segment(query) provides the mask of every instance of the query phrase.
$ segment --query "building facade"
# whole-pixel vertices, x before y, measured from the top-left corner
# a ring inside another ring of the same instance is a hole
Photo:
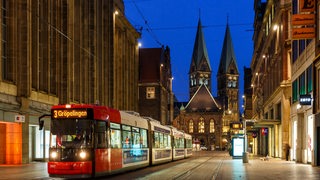
[[[297,37],[295,32],[301,31],[301,30],[305,32],[307,27],[314,26],[315,21],[308,25],[304,19],[303,23],[303,27],[297,27],[296,22],[296,17],[312,15],[315,19],[315,9],[316,1],[311,1],[307,4],[304,4],[305,1],[299,0],[292,0],[292,62],[292,94],[291,117],[291,159],[297,162],[313,164],[316,164],[314,150],[316,149],[314,145],[315,139],[314,135],[316,131],[315,128],[314,104],[311,100],[307,103],[303,102],[303,97],[314,97],[314,78],[314,66],[316,42],[315,36],[309,37]]]
[[[173,120],[173,102],[172,81],[173,79],[171,69],[171,64],[170,51],[169,47],[163,47],[159,48],[140,48],[139,51],[139,112],[141,116],[148,116],[154,119],[160,121],[164,125],[171,125]]]
[[[312,137],[314,138],[312,145],[313,145],[314,157],[314,161],[313,165],[318,166],[320,166],[320,92],[320,82],[320,70],[320,26],[319,18],[320,8],[320,3],[318,0],[315,7],[316,9],[317,15],[316,28],[315,47],[315,61],[312,63],[314,64],[313,73],[314,82],[313,85],[314,89],[313,94],[313,108],[315,116],[314,119],[314,132]]]
[[[263,2],[256,0],[254,6],[255,11],[254,30],[253,41],[254,39],[254,54],[251,62],[252,78],[252,109],[253,107],[252,117],[256,122],[255,127],[259,129],[257,138],[253,138],[254,148],[254,152],[258,154],[284,158],[285,156],[285,145],[291,143],[290,134],[290,117],[291,87],[291,52],[290,23],[291,1],[274,1],[270,0]]]
[[[64,0],[58,1],[37,0],[33,1],[13,1],[5,0],[0,2],[1,10],[1,20],[2,28],[0,35],[2,42],[0,46],[1,50],[0,105],[0,164],[15,164],[28,163],[33,160],[43,160],[48,157],[49,135],[49,120],[45,124],[45,130],[38,131],[38,116],[50,113],[50,107],[55,104],[72,103],[97,103],[119,109],[138,111],[138,51],[137,40],[140,36],[124,16],[124,6],[122,0],[108,1],[87,1],[83,0],[75,1]]]

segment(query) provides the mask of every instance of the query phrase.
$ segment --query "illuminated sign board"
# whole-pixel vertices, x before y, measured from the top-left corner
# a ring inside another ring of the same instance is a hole
[[[261,134],[264,136],[268,134],[268,128],[261,128]]]
[[[243,128],[242,123],[234,122],[235,123],[230,123],[230,128],[235,129],[242,129]]]
[[[311,95],[309,94],[305,95],[300,95],[299,97],[299,101],[300,105],[311,105],[312,99]]]
[[[86,109],[58,109],[60,110],[57,109],[53,110],[52,111],[52,118],[56,119],[57,118],[79,118],[79,119],[83,118],[87,118],[89,117],[88,110]]]
[[[232,144],[233,156],[242,156],[244,151],[244,138],[233,138],[232,140]]]

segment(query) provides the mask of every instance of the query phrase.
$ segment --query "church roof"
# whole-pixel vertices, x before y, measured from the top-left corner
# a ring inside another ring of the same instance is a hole
[[[221,109],[221,107],[219,103],[217,102],[208,89],[205,84],[202,84],[193,96],[188,103],[185,108],[186,110],[197,111],[215,111]]]
[[[203,35],[201,20],[199,19],[198,23],[198,27],[196,36],[193,51],[191,63],[190,67],[190,71],[193,64],[194,64],[197,70],[199,67],[200,69],[199,65],[200,65],[202,61],[206,61],[211,72],[211,69],[209,61],[208,54],[205,41],[204,38],[204,33]]]
[[[231,73],[227,71],[229,70],[230,65],[234,64],[236,70],[235,74],[239,74],[239,71],[237,65],[236,59],[232,42],[231,34],[230,31],[229,26],[227,23],[224,40],[223,46],[221,54],[220,63],[219,65],[218,74],[222,74]]]

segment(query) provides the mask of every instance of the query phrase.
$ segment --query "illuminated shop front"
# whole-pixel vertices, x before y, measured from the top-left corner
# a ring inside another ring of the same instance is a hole
[[[21,164],[22,162],[22,126],[20,123],[16,123],[6,122],[0,121],[0,164]]]
[[[39,130],[38,121],[38,116],[25,115],[21,115],[17,113],[13,112],[3,111],[0,110],[3,119],[0,119],[0,164],[9,165],[16,165],[28,163],[34,161],[45,161],[48,156],[50,131],[48,130]],[[48,127],[44,128],[48,129]]]

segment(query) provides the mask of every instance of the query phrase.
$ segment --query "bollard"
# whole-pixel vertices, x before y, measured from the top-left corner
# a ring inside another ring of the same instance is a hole
[[[249,153],[247,152],[243,152],[243,163],[248,163],[248,157],[249,159],[248,155]]]

